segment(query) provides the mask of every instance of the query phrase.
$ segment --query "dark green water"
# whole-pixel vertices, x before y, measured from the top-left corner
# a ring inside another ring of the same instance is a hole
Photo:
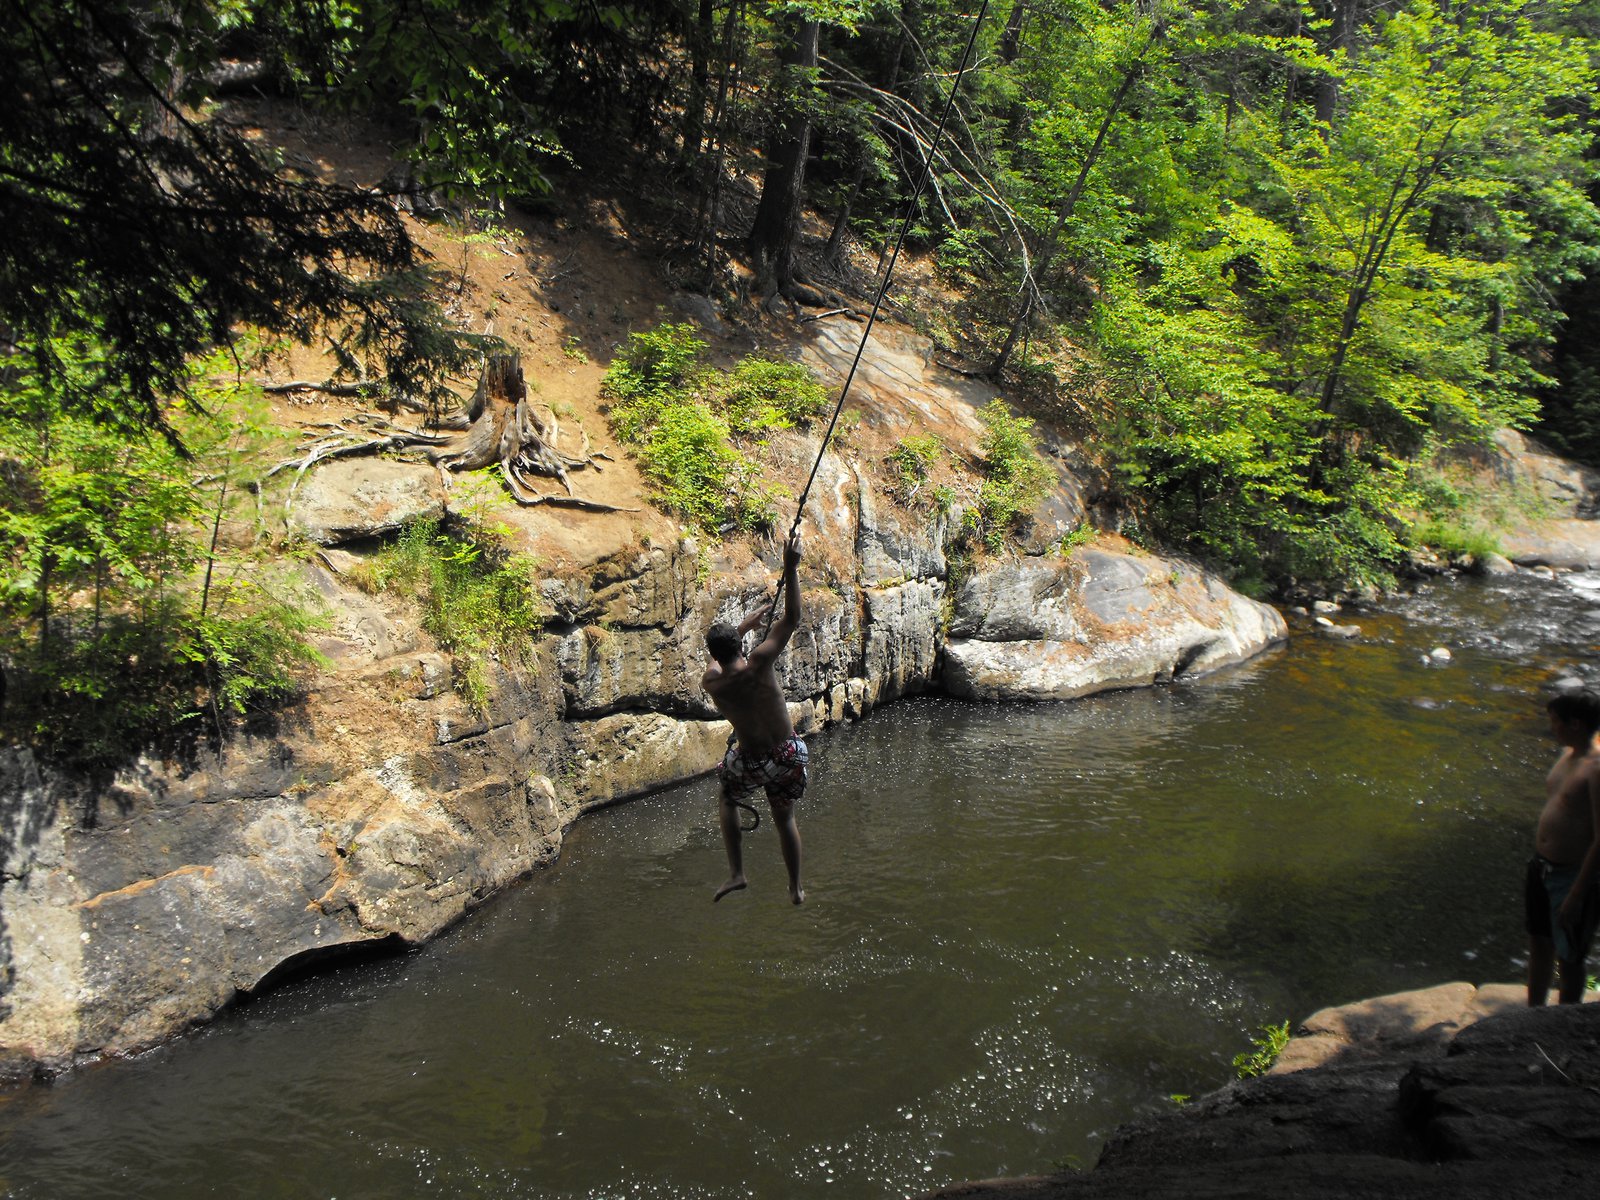
[[[1551,748],[1534,692],[1591,657],[1600,633],[1600,578],[1439,584],[1396,611],[1355,616],[1366,637],[1351,644],[1305,635],[1253,664],[1196,683],[1049,706],[974,707],[939,701],[900,704],[813,742],[814,786],[802,809],[810,903],[793,910],[769,825],[747,844],[751,890],[710,905],[724,870],[708,780],[593,816],[573,830],[561,860],[417,954],[331,973],[281,990],[160,1051],[0,1098],[0,1193],[20,1197],[894,1197],[969,1178],[1090,1164],[1116,1124],[1223,1083],[1256,1026],[1365,996],[1452,980],[1511,981],[1521,972],[1519,876]],[[1448,667],[1424,668],[1421,654],[1437,644],[1454,651]]]

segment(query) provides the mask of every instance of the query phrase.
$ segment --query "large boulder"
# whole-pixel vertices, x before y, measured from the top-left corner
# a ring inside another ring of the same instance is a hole
[[[1600,472],[1562,457],[1534,438],[1508,428],[1496,431],[1492,440],[1493,470],[1502,483],[1527,495],[1545,517],[1588,519],[1600,515]]]
[[[1563,458],[1538,441],[1512,429],[1500,429],[1487,444],[1460,451],[1459,456],[1512,497],[1519,512],[1511,514],[1497,534],[1505,557],[1520,566],[1546,566],[1567,570],[1600,569],[1600,523],[1592,519],[1600,514],[1600,472]]]
[[[438,519],[444,517],[446,500],[443,484],[437,470],[426,465],[371,457],[335,459],[318,465],[295,488],[287,517],[291,530],[324,547],[385,536],[421,519]]]
[[[1600,1093],[1590,1082],[1600,1078],[1600,1004],[1530,1010],[1515,1003],[1520,988],[1451,984],[1324,1011],[1308,1023],[1307,1037],[1343,1048],[1227,1087],[1169,1112],[1123,1126],[1108,1140],[1093,1171],[963,1184],[929,1194],[938,1197],[1027,1197],[1033,1200],[1131,1200],[1175,1195],[1202,1200],[1278,1194],[1332,1200],[1397,1196],[1460,1200],[1503,1200],[1504,1196],[1589,1195],[1600,1185]]]
[[[1545,566],[1565,570],[1600,570],[1600,521],[1575,518],[1531,519],[1517,528],[1503,532],[1500,537],[1501,548],[1509,561],[1522,566]]]
[[[1274,609],[1234,593],[1213,576],[1189,564],[1150,555],[1081,548],[1068,560],[1053,556],[1012,561],[976,574],[957,596],[943,668],[943,685],[954,695],[977,699],[1068,700],[1107,689],[1144,685],[1200,673],[1242,660],[1288,635],[1283,618]]]

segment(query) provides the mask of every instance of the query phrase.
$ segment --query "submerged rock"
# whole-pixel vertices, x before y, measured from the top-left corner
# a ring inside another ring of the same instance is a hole
[[[1317,631],[1323,635],[1343,639],[1351,639],[1359,637],[1362,631],[1358,625],[1338,625],[1327,617],[1319,616],[1313,619]]]

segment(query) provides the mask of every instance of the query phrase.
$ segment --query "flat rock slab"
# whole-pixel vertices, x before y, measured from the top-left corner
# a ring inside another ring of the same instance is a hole
[[[392,534],[411,522],[427,518],[440,519],[445,513],[445,491],[436,469],[425,465],[374,458],[357,458],[331,461],[317,467],[300,483],[289,511],[289,524],[311,541],[326,546]]]
[[[1306,1018],[1270,1070],[1277,1075],[1335,1063],[1390,1057],[1400,1054],[1442,1053],[1457,1033],[1484,1017],[1525,1007],[1526,991],[1521,985],[1500,984],[1477,987],[1467,982],[1454,982],[1321,1010]]]
[[[1446,1058],[1414,1065],[1399,1084],[1402,1120],[1422,1138],[1430,1157],[1439,1160],[1529,1160],[1562,1159],[1573,1165],[1586,1164],[1593,1180],[1600,1181],[1600,1005],[1587,1004],[1566,1009],[1544,1008],[1507,1013],[1471,1026],[1454,1039]]]
[[[1563,518],[1531,522],[1527,527],[1501,535],[1502,548],[1509,559],[1518,566],[1547,566],[1560,569],[1585,570],[1600,568],[1600,521]]]

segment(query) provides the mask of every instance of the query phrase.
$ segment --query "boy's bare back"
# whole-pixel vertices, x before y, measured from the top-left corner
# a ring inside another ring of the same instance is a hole
[[[741,748],[752,753],[762,753],[794,734],[782,689],[771,659],[759,661],[754,654],[741,665],[725,669],[714,663],[705,673],[701,684],[718,710],[733,726]]]

